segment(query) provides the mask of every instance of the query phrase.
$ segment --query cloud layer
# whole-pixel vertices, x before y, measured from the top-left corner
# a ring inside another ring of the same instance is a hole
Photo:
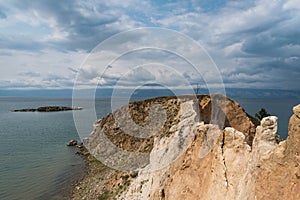
[[[207,0],[199,1],[149,1],[127,0],[121,1],[111,0],[75,1],[29,0],[13,0],[9,1],[0,1],[0,63],[1,71],[0,80],[2,89],[19,88],[71,88],[77,71],[84,73],[87,85],[97,83],[99,73],[96,66],[79,69],[85,58],[94,47],[112,35],[135,28],[147,26],[153,26],[173,29],[185,34],[197,41],[205,48],[220,70],[226,87],[268,88],[299,89],[300,75],[300,2],[296,0],[237,0],[225,1],[221,0],[211,1]],[[124,82],[124,86],[134,85],[138,81],[153,85],[155,80],[162,79],[168,80],[169,84],[178,86],[179,82],[175,75],[169,80],[164,77],[159,73],[153,74],[140,70],[132,71]],[[119,78],[135,66],[131,59],[122,60],[118,70],[110,70],[102,77],[101,82],[106,87],[113,86]],[[183,63],[180,72],[190,83],[198,83],[205,84],[203,78],[191,71],[191,68]],[[162,51],[160,55],[140,54],[135,55],[141,64],[152,56],[151,60],[169,58],[169,66],[178,62],[170,55],[165,55]],[[129,44],[116,41],[110,49],[116,49]],[[136,43],[143,42],[143,38],[140,34],[131,36],[136,39]],[[188,47],[178,46],[174,42],[174,51]]]

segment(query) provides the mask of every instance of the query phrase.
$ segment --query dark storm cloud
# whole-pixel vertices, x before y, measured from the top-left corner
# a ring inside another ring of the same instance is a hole
[[[224,22],[223,27],[230,26],[233,28],[226,33],[220,33],[220,39],[217,46],[223,49],[230,47],[235,50],[227,54],[226,59],[239,60],[235,63],[236,67],[227,65],[227,68],[231,68],[228,73],[223,73],[224,81],[228,83],[253,83],[252,85],[264,87],[272,87],[298,88],[300,81],[296,74],[300,74],[300,29],[300,25],[299,2],[291,0],[289,1],[266,1],[262,0],[256,2],[255,6],[239,13],[235,16],[240,20],[233,21],[239,25],[235,26],[230,23]]]

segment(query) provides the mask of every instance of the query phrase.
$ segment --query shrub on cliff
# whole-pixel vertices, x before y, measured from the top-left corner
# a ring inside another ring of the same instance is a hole
[[[260,120],[261,120],[265,117],[267,117],[271,115],[265,110],[267,109],[261,108],[259,112],[255,114],[255,118],[259,119]]]

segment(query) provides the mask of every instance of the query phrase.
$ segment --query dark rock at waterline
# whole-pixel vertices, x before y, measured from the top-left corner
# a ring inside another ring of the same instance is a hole
[[[70,140],[67,144],[67,146],[73,146],[79,149],[78,150],[78,151],[74,154],[82,156],[87,157],[89,154],[88,150],[85,148],[82,142],[80,143],[77,142],[77,140]]]
[[[75,140],[70,140],[67,144],[67,146],[75,146],[79,143]]]
[[[85,157],[86,159],[90,154],[86,148],[84,147],[83,143],[76,145],[76,146],[78,149],[78,151],[74,154]]]
[[[25,109],[21,109],[13,110],[13,112],[56,112],[61,111],[78,110],[82,110],[82,107],[75,107],[59,106],[45,106],[43,107],[33,108]]]
[[[14,110],[14,112],[34,112],[37,110],[35,109],[23,109],[19,110]]]

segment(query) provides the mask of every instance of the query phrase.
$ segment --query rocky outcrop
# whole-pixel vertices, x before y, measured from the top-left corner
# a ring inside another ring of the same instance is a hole
[[[259,121],[246,113],[242,107],[236,102],[226,97],[226,101],[220,100],[218,100],[219,96],[220,95],[213,95],[212,98],[211,98],[207,96],[202,97],[200,101],[199,100],[200,106],[200,120],[205,122],[207,124],[211,123],[212,111],[212,107],[215,102],[216,105],[214,106],[220,109],[219,115],[221,114],[225,114],[225,122],[223,126],[220,127],[232,127],[239,131],[244,133],[245,137],[245,141],[251,146],[255,133],[256,126],[260,125],[259,124]]]
[[[94,129],[90,137],[83,142],[93,156],[104,153],[113,152],[117,149],[110,149],[103,145],[99,145],[99,141],[108,138],[114,146],[120,149],[148,154],[148,158],[140,168],[127,172],[116,171],[105,180],[108,184],[101,187],[99,197],[105,197],[127,200],[152,199],[156,200],[171,199],[185,200],[212,199],[246,199],[250,200],[281,199],[300,199],[300,105],[293,108],[294,113],[289,122],[289,137],[282,142],[277,135],[277,117],[273,116],[268,117],[259,122],[250,116],[235,102],[227,98],[222,102],[219,96],[202,95],[195,99],[188,97],[177,98],[173,97],[165,97],[130,103],[128,108],[123,107],[94,124]],[[138,138],[128,134],[128,127],[135,133],[139,133],[140,129],[132,125],[130,120],[143,127],[143,131],[151,133],[151,129],[146,129],[147,124],[153,123],[153,118],[160,118],[165,115],[165,121],[158,133],[147,138]],[[159,103],[161,107],[155,107],[154,110],[164,109],[166,115],[151,114],[151,105]],[[112,159],[108,156],[104,163],[111,164]],[[224,117],[224,123],[218,123],[219,116]],[[129,162],[134,162],[133,158],[128,158]],[[130,112],[130,119],[125,113]],[[218,110],[213,114],[212,108]],[[213,101],[218,102],[216,108]],[[120,121],[115,121],[116,115]],[[121,157],[124,161],[127,158]]]
[[[13,110],[13,112],[56,112],[61,111],[78,110],[82,110],[82,108],[80,107],[75,107],[59,106],[46,106],[42,107],[34,108],[25,109],[21,109]]]
[[[218,127],[232,127],[244,133],[246,138],[245,141],[251,146],[253,138],[255,134],[255,129],[259,122],[255,119],[248,115],[238,103],[228,98],[218,95],[199,95],[196,100],[189,96],[175,97],[162,97],[135,102],[130,103],[128,106],[124,106],[112,113],[111,113],[106,117],[95,122],[93,131],[90,137],[85,141],[85,145],[91,149],[99,144],[99,136],[101,132],[104,132],[106,137],[115,145],[119,148],[129,151],[150,152],[153,147],[155,137],[151,135],[151,131],[143,127],[150,127],[155,126],[161,128],[157,130],[153,130],[157,138],[160,138],[171,135],[174,131],[170,130],[173,126],[178,124],[181,119],[181,115],[179,112],[182,103],[191,100],[195,101],[195,108],[198,115],[197,118],[197,122],[203,122],[206,124],[218,122],[219,117],[221,122]],[[164,110],[165,115],[161,116],[155,112],[151,115],[150,111],[153,107],[158,110]],[[149,133],[150,131],[149,137],[133,137],[134,136],[141,136],[143,131]],[[215,115],[212,115],[212,111],[213,103],[219,103],[215,107],[216,111],[214,111]],[[161,125],[161,121],[166,121]]]
[[[300,199],[300,156],[300,120],[298,110],[300,109],[300,105],[293,108],[294,114],[290,117],[288,137],[285,141],[280,142],[279,144],[274,147],[268,142],[269,149],[259,163],[260,169],[256,171],[256,179],[257,183],[255,186],[255,191],[257,196],[261,199]]]
[[[67,146],[75,146],[79,143],[75,140],[70,140],[67,144]]]
[[[300,199],[300,142],[300,119],[296,110],[300,108],[300,105],[294,108],[294,114],[291,118],[289,126],[289,137],[284,141],[278,143],[277,136],[277,117],[272,116],[263,119],[257,128],[252,147],[245,142],[245,134],[231,127],[221,130],[214,125],[199,124],[194,133],[196,138],[179,159],[164,169],[156,172],[150,172],[144,169],[140,170],[138,178],[131,184],[128,190],[119,197],[119,199],[184,199],[188,200],[205,199],[251,199],[255,200],[259,199],[263,200],[268,199]],[[210,146],[209,141],[217,141],[209,153],[203,157],[201,153],[206,150],[205,146]]]

